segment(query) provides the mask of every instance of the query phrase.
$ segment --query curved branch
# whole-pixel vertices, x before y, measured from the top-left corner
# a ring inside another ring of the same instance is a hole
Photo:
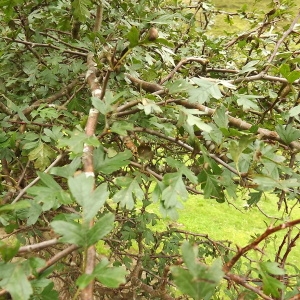
[[[188,57],[183,59],[176,65],[176,66],[166,77],[159,81],[161,82],[158,83],[162,84],[167,81],[170,80],[181,67],[181,66],[190,62],[196,62],[200,63],[205,68],[209,61],[206,59],[205,59],[198,57]]]
[[[268,59],[266,68],[261,72],[266,73],[269,69],[271,67],[271,63],[274,59],[277,54],[278,54],[278,50],[280,46],[283,42],[286,37],[292,32],[296,24],[300,17],[300,9],[297,15],[294,19],[292,23],[288,29],[284,32],[282,36],[278,41],[276,44],[272,54],[269,59]]]
[[[300,224],[300,219],[297,219],[292,221],[284,223],[275,227],[270,227],[266,229],[264,233],[254,240],[253,242],[242,248],[239,248],[237,254],[228,262],[223,266],[223,272],[228,273],[235,264],[244,254],[250,250],[255,249],[258,244],[265,239],[270,235],[276,232],[287,228],[292,227],[298,224]]]
[[[191,103],[185,100],[179,100],[181,101],[177,101],[177,103],[185,107],[190,108],[195,108],[206,113],[206,114],[210,116],[214,114],[215,110],[201,104],[195,103]],[[272,140],[276,140],[284,144],[286,144],[279,136],[277,132],[262,128],[258,128],[257,132],[259,133],[261,137],[268,138]],[[228,120],[231,125],[237,128],[244,130],[249,130],[252,126],[252,124],[246,122],[240,119],[232,117],[233,116],[228,116]],[[289,144],[291,147],[298,151],[300,151],[300,143],[295,141]]]
[[[31,182],[23,189],[20,192],[17,197],[13,200],[11,204],[13,204],[15,203],[24,195],[27,190],[39,181],[40,177],[39,176],[36,178]],[[57,156],[57,157],[53,162],[44,172],[44,173],[48,173],[52,167],[53,167],[62,159],[64,155],[62,154],[61,154]]]
[[[194,148],[187,144],[186,144],[179,140],[175,138],[167,136],[157,131],[140,127],[136,127],[132,130],[134,131],[141,132],[145,132],[162,138],[170,141],[192,152],[193,152]],[[237,175],[240,175],[238,171],[226,163],[214,154],[212,153],[208,153],[208,155],[218,163],[222,165],[233,173]]]
[[[126,77],[133,83],[133,85],[146,91],[146,92],[155,93],[153,92],[163,91],[164,89],[164,87],[160,85],[155,83],[151,83],[134,77],[127,73],[125,73]]]
[[[272,300],[274,299],[266,295],[258,288],[256,288],[246,282],[245,283],[245,279],[241,277],[231,273],[227,273],[224,277],[226,280],[230,280],[233,281],[238,284],[244,287],[249,290],[250,290],[259,295],[262,299],[268,300]]]
[[[130,165],[131,165],[135,167],[145,171],[150,174],[157,179],[161,181],[163,180],[163,176],[155,172],[148,167],[144,168],[145,167],[141,164],[133,161],[130,161]],[[188,186],[186,186],[186,189],[191,192],[195,194],[203,194],[202,192],[198,191],[195,189]]]

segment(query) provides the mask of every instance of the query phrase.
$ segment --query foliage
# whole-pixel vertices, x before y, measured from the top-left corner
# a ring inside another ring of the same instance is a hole
[[[93,295],[98,299],[225,299],[296,299],[299,295],[299,268],[289,261],[298,240],[300,219],[292,213],[299,204],[299,152],[300,148],[299,105],[299,19],[292,1],[270,2],[268,12],[252,11],[245,6],[234,12],[217,11],[210,2],[194,2],[190,5],[175,1],[92,1],[88,0],[50,1],[0,0],[1,16],[0,143],[1,197],[0,216],[1,232],[0,255],[0,297],[9,296],[14,299],[92,299]],[[268,195],[277,200],[274,204],[282,214],[279,218],[269,218],[265,231],[249,237],[249,244],[231,248],[230,236],[221,241],[211,239],[208,235],[180,230],[176,221],[190,194],[200,195],[209,201],[234,203],[242,194],[249,210],[255,207]],[[243,33],[221,32],[215,22],[221,13],[229,25],[234,23],[233,16],[244,20],[246,28]],[[174,221],[161,231],[159,225],[163,217]],[[276,253],[267,253],[267,244],[275,242]],[[160,213],[151,209],[155,204]]]

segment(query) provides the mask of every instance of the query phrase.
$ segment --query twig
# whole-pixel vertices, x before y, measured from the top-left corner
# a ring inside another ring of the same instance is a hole
[[[255,205],[262,214],[266,217],[270,219],[278,220],[282,220],[282,218],[279,218],[274,216],[270,216],[265,213],[258,205],[257,203],[256,205]]]
[[[44,36],[46,36],[51,38],[64,45],[77,50],[85,52],[88,52],[88,50],[84,48],[75,46],[64,41],[60,40],[60,39],[45,32],[41,32],[40,34]]]
[[[265,239],[270,235],[276,232],[287,228],[292,227],[298,224],[300,224],[300,219],[297,219],[292,221],[284,223],[275,227],[271,227],[267,228],[263,234],[262,234],[252,242],[246,246],[242,248],[239,248],[237,254],[228,262],[223,266],[223,269],[225,273],[229,272],[231,269],[235,264],[244,254],[250,250],[255,249],[258,244]]]
[[[57,50],[58,50],[63,53],[65,53],[86,57],[87,55],[88,50],[87,49],[85,53],[70,50],[66,49],[62,49],[58,47],[51,44],[38,43],[26,41],[20,40],[4,37],[4,39],[11,42],[18,43],[31,46],[32,48],[37,47],[51,48]]]
[[[133,129],[135,130],[133,131],[142,132],[146,132],[153,135],[157,136],[170,141],[192,152],[193,152],[194,148],[187,144],[181,141],[176,138],[170,137],[163,134],[157,131],[148,129],[147,128],[137,127]],[[239,172],[235,169],[229,165],[221,159],[215,154],[211,153],[209,153],[207,154],[217,162],[222,165],[233,173],[237,175],[239,175]]]
[[[41,274],[42,273],[57,262],[64,257],[76,250],[80,248],[80,247],[76,245],[72,245],[67,248],[63,250],[55,255],[49,260],[47,261],[45,266],[42,267],[37,270],[37,274]],[[0,296],[2,296],[8,293],[8,291],[4,289],[0,291]],[[32,275],[31,274],[28,278],[28,279],[32,279],[31,280],[36,278],[36,276]]]
[[[13,200],[11,204],[13,204],[15,203],[25,194],[27,190],[39,181],[40,177],[39,176],[36,178],[31,182],[23,189],[19,192],[18,196]],[[57,156],[57,157],[52,163],[44,172],[44,173],[48,173],[52,167],[56,165],[63,157],[65,155],[61,154]]]
[[[46,265],[42,267],[37,270],[37,273],[40,274],[53,265],[61,259],[76,250],[80,248],[80,247],[76,245],[72,245],[68,247],[60,252],[56,254],[50,259],[46,262]]]
[[[103,83],[100,96],[99,98],[102,100],[104,98],[106,91],[108,82],[111,72],[109,69],[106,73],[106,74],[103,80]]]
[[[11,115],[13,114],[11,110],[5,105],[4,105],[2,101],[0,101],[0,111],[1,111],[7,115]],[[10,99],[3,94],[0,95],[6,100],[9,101],[11,101]]]
[[[225,279],[233,281],[240,285],[244,286],[246,289],[250,290],[259,295],[262,299],[268,300],[272,300],[274,299],[266,295],[258,288],[256,288],[244,281],[246,280],[234,274],[228,273],[224,276]]]
[[[267,66],[266,67],[262,72],[263,73],[267,73],[267,72],[271,66],[271,62],[273,61],[275,57],[278,53],[278,50],[280,46],[288,35],[292,32],[297,22],[300,17],[300,9],[297,15],[294,19],[290,26],[284,33],[281,38],[280,38],[276,44],[272,54],[269,58],[267,62],[266,61]]]
[[[198,57],[189,57],[182,59],[176,66],[166,77],[161,80],[160,80],[159,84],[162,84],[167,81],[170,80],[181,67],[181,66],[190,62],[197,62],[201,64],[201,65],[205,67],[208,63],[209,61],[206,59],[205,59]]]
[[[51,103],[64,96],[68,94],[79,82],[78,78],[77,80],[76,78],[75,80],[66,86],[56,93],[45,99],[41,99],[36,101],[28,107],[26,108],[22,111],[24,115],[28,115],[30,113],[37,107],[44,103]]]

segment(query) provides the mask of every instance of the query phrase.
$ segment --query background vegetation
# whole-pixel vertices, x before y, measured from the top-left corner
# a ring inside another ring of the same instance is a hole
[[[6,299],[299,299],[299,225],[300,221],[299,194],[299,111],[299,24],[300,12],[292,0],[270,1],[226,7],[220,3],[167,1],[101,1],[79,0],[67,1],[19,0],[9,1],[1,0],[0,119],[1,196],[0,217],[1,230],[0,253],[0,297]]]

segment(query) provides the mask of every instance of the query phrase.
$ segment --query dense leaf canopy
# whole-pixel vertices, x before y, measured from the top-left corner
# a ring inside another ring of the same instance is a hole
[[[188,5],[180,1],[98,1],[94,0],[50,1],[0,0],[1,39],[0,66],[0,157],[1,161],[0,212],[0,299],[41,299],[239,299],[299,299],[299,267],[291,262],[290,257],[299,254],[296,245],[299,239],[300,91],[299,9],[289,0],[264,2],[229,12],[215,8],[211,2],[191,1]],[[279,218],[269,218],[264,231],[250,237],[247,246],[233,247],[228,235],[220,242],[205,234],[183,231],[175,221],[191,194],[198,195],[199,200],[233,204],[242,196],[250,211],[268,197],[281,213]],[[242,19],[244,27],[238,31],[231,26]],[[162,230],[161,219],[172,220]],[[270,252],[271,240],[276,251]]]

